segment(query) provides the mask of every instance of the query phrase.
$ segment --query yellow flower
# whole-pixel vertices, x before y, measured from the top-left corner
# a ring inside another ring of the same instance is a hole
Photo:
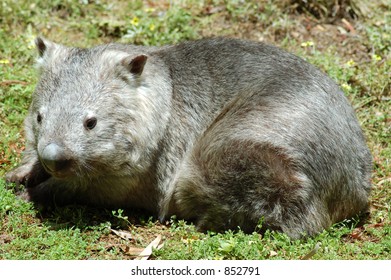
[[[8,64],[11,62],[7,59],[1,59],[0,62],[0,64]]]
[[[35,44],[33,41],[31,44],[30,42],[27,46],[28,49],[32,49],[35,48]]]
[[[147,8],[146,7],[145,12],[150,13],[155,11],[155,9],[153,8]]]
[[[350,85],[346,83],[344,83],[341,85],[344,90],[349,91],[352,89]]]
[[[150,31],[154,31],[155,29],[155,25],[153,23],[149,25],[149,29]]]
[[[311,41],[308,41],[304,42],[300,45],[303,47],[309,47],[314,46],[314,43]]]
[[[376,61],[380,61],[382,58],[382,57],[376,54],[373,54],[372,57],[373,61],[378,62]]]
[[[355,61],[352,59],[350,59],[347,63],[346,61],[346,66],[351,67],[355,65]]]
[[[138,17],[135,16],[135,18],[134,16],[130,23],[134,26],[138,26],[139,25],[139,21],[140,21]]]
[[[32,49],[35,48],[35,37],[37,36],[32,35],[28,35],[25,40],[26,44],[27,42],[27,47],[28,49]]]
[[[196,240],[187,238],[181,238],[181,241],[186,244],[190,244],[194,242]]]

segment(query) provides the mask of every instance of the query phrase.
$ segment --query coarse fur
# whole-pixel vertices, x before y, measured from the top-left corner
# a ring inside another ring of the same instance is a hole
[[[200,230],[212,230],[217,231],[240,228],[247,232],[254,231],[261,218],[265,228],[283,231],[293,238],[313,235],[339,221],[367,211],[370,188],[371,156],[352,107],[336,84],[322,72],[303,60],[278,48],[260,43],[224,38],[206,39],[158,48],[116,44],[109,44],[87,49],[65,47],[38,37],[36,42],[40,56],[38,62],[40,77],[25,124],[27,144],[21,166],[7,174],[7,181],[25,183],[30,200],[43,205],[79,203],[108,207],[142,207],[157,214],[162,220],[172,215],[194,221]]]

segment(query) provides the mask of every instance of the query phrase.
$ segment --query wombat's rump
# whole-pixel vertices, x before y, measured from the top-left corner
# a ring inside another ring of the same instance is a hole
[[[193,220],[200,229],[220,230],[240,228],[248,232],[255,230],[258,222],[262,218],[264,227],[283,231],[294,238],[315,234],[334,223],[367,211],[370,187],[371,157],[352,107],[334,82],[323,73],[301,59],[272,46],[247,41],[221,38],[201,40],[157,48],[115,44],[104,45],[88,49],[68,48],[38,37],[36,41],[40,56],[38,61],[41,77],[32,99],[30,110],[25,122],[27,144],[21,166],[8,173],[7,181],[25,183],[30,200],[43,205],[81,203],[107,207],[140,207],[155,212],[162,220],[175,214],[180,218]]]

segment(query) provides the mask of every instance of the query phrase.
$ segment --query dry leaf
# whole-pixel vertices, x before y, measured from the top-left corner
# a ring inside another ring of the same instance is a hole
[[[311,251],[304,256],[299,259],[304,260],[308,260],[314,256],[319,249],[321,244],[322,243],[318,242]]]
[[[278,253],[272,250],[269,252],[269,257],[273,257],[278,255]]]
[[[159,244],[161,240],[162,236],[160,235],[158,235],[145,249],[141,252],[138,258],[135,259],[140,260],[148,260],[152,253],[152,250],[155,249],[161,248],[161,245],[159,248]]]
[[[128,247],[126,253],[132,256],[139,256],[142,252],[144,250],[143,248],[133,247]]]
[[[113,229],[110,229],[111,231],[112,232],[121,238],[125,240],[132,240],[132,236],[129,232],[121,230],[118,231]]]
[[[350,235],[351,238],[354,239],[359,240],[363,240],[363,233],[364,229],[365,228],[362,227],[354,229]]]
[[[350,33],[355,33],[355,29],[349,21],[348,21],[344,18],[341,20],[344,25],[345,25],[346,29],[348,29]]]
[[[370,224],[365,227],[366,228],[375,228],[384,227],[385,224],[383,223],[378,223],[374,224]]]

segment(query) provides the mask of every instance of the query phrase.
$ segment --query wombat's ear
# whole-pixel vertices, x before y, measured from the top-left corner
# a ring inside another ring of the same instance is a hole
[[[36,67],[37,65],[38,69],[42,68],[46,65],[51,61],[52,61],[54,57],[59,55],[59,50],[65,49],[64,47],[60,45],[45,39],[41,37],[36,37],[35,42],[39,56],[38,57]]]
[[[43,38],[39,37],[38,36],[35,40],[35,44],[37,48],[39,56],[42,57],[43,57],[44,54],[47,48],[47,47]]]
[[[148,57],[146,55],[142,54],[135,57],[133,56],[129,56],[124,58],[121,62],[122,65],[127,68],[129,72],[137,76],[141,75],[142,73]]]
[[[54,43],[41,37],[37,37],[35,40],[35,45],[36,45],[39,56],[40,57],[42,58],[49,49],[53,49],[58,45]]]

